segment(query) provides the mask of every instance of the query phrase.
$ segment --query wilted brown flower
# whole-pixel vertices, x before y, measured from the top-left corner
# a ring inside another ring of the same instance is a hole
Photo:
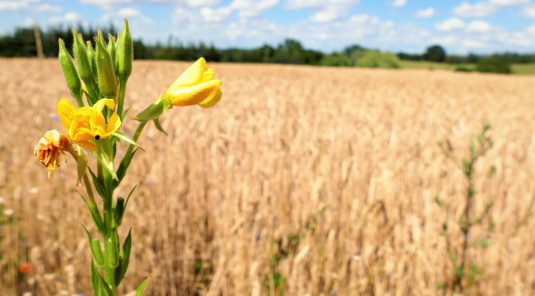
[[[35,154],[41,163],[48,168],[49,174],[58,167],[60,166],[60,158],[69,144],[68,138],[54,129],[46,132],[44,136],[40,139],[39,143],[35,146]]]

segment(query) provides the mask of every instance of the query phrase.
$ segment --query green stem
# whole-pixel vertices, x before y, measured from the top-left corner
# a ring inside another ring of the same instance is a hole
[[[117,112],[120,117],[123,118],[123,110],[124,102],[126,87],[126,81],[120,81],[119,85],[119,89],[118,100]]]

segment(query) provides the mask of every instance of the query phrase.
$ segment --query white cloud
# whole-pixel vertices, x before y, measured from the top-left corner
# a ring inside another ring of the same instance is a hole
[[[408,0],[393,0],[393,3],[392,4],[396,7],[401,7],[406,5],[407,1]]]
[[[483,2],[472,4],[464,2],[458,6],[454,10],[454,14],[463,17],[484,17],[489,15],[495,12],[497,7],[489,2]]]
[[[535,18],[535,5],[530,5],[525,8],[523,12],[523,15],[530,18]]]
[[[252,0],[234,0],[230,6],[233,10],[237,10],[239,16],[245,18],[254,17],[260,15],[262,11],[266,10],[273,7],[277,5],[279,1],[277,0],[260,0],[256,1]]]
[[[132,8],[122,8],[116,13],[122,18],[127,18],[131,21],[133,19],[138,19],[143,22],[143,23],[148,24],[152,23],[152,20],[148,17],[142,14],[139,10]]]
[[[56,6],[45,3],[42,3],[35,6],[35,10],[40,12],[44,12],[57,13],[62,11],[62,9],[60,6]]]
[[[228,7],[216,8],[216,9],[209,7],[205,7],[201,8],[200,13],[203,18],[205,22],[221,22],[225,20],[232,12],[232,8]]]
[[[188,6],[193,7],[198,7],[211,6],[219,4],[220,1],[218,0],[187,0],[186,2]]]
[[[190,10],[181,7],[177,7],[174,11],[172,15],[172,20],[174,23],[191,22],[195,20],[196,18],[195,13],[194,13]]]
[[[488,23],[484,21],[473,21],[469,23],[467,27],[467,32],[476,33],[486,33],[490,31],[491,29],[491,25]]]
[[[80,16],[77,13],[73,12],[69,12],[65,14],[64,18],[67,23],[72,23],[76,22],[80,20]]]
[[[86,4],[91,4],[96,5],[103,9],[110,9],[114,7],[115,6],[123,4],[131,4],[136,1],[134,0],[80,0],[81,3]]]
[[[529,0],[490,0],[490,3],[499,6],[508,6],[520,4],[524,4],[529,2]]]
[[[433,16],[434,16],[435,12],[434,8],[430,7],[428,8],[422,9],[417,11],[416,15],[420,18],[429,18]]]
[[[41,2],[43,0],[0,0],[0,11],[4,10],[11,11],[17,11],[28,10],[40,12],[52,12],[52,13],[61,11],[61,7]]]
[[[465,40],[461,43],[461,44],[463,48],[468,49],[478,49],[488,47],[487,43],[484,42],[484,41],[469,39]]]
[[[72,12],[68,12],[62,16],[54,16],[49,19],[48,23],[52,25],[66,24],[69,25],[75,25],[81,22],[81,19],[79,15],[75,12],[70,11]]]
[[[490,0],[486,1],[482,1],[472,4],[468,2],[464,2],[456,7],[454,9],[454,14],[458,16],[465,17],[485,17],[491,15],[499,9],[503,7],[511,6],[516,5],[528,3],[531,0]]]
[[[439,23],[436,24],[436,28],[441,31],[449,31],[456,30],[464,28],[465,24],[464,23],[461,19],[457,18],[451,18]]]
[[[314,22],[323,23],[335,21],[340,19],[348,14],[351,9],[360,2],[357,0],[290,0],[286,1],[286,8],[295,9],[312,8],[317,10],[309,19]]]
[[[287,1],[286,2],[286,7],[290,9],[314,8],[323,7],[323,6],[327,6],[329,5],[329,1],[315,0],[289,0]]]

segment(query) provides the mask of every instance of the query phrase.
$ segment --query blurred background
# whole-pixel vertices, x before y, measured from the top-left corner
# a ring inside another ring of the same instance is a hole
[[[116,35],[125,17],[130,21],[136,59],[125,97],[131,114],[136,114],[157,98],[194,60],[203,55],[222,81],[223,99],[213,108],[173,108],[161,118],[167,137],[150,125],[138,142],[146,151],[137,154],[128,177],[118,191],[122,196],[138,185],[124,220],[122,238],[132,226],[132,261],[119,295],[130,294],[144,277],[150,279],[147,295],[492,295],[535,295],[535,242],[533,238],[535,193],[535,0],[420,1],[306,0],[0,0],[0,291],[0,295],[90,295],[90,255],[81,224],[92,224],[77,192],[75,163],[69,160],[50,177],[33,155],[35,144],[47,129],[63,130],[55,109],[58,100],[69,95],[57,58],[59,37],[71,48],[73,27],[90,41],[98,28]],[[129,118],[123,123],[127,134],[132,134],[136,124]],[[469,203],[470,219],[465,214]]]
[[[265,63],[282,63],[336,66],[363,66],[448,69],[462,71],[491,71],[521,73],[533,73],[533,41],[535,37],[535,4],[528,0],[448,1],[369,1],[347,0],[321,1],[287,0],[235,1],[209,0],[83,0],[77,1],[45,0],[1,0],[0,5],[1,27],[0,56],[13,57],[43,56],[52,57],[57,55],[57,39],[61,37],[70,43],[71,29],[75,28],[86,36],[93,36],[97,27],[113,33],[121,26],[122,18],[128,18],[136,35],[136,58],[144,59],[191,60],[203,55],[211,61]],[[383,51],[383,58],[367,56],[363,61],[357,62],[368,51]],[[483,58],[495,54],[496,58],[485,65],[477,65]],[[37,49],[35,43],[36,32],[40,34],[41,44]],[[502,62],[501,68],[492,64]],[[381,63],[377,59],[386,60]]]

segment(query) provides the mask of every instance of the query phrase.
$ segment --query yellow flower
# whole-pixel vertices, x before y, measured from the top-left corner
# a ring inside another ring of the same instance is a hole
[[[78,109],[67,99],[61,99],[58,103],[57,108],[57,112],[70,140],[79,145],[91,151],[95,149],[97,141],[108,137],[119,129],[121,125],[120,117],[114,112],[109,119],[107,123],[102,112],[105,106],[112,111],[116,105],[112,99],[101,99],[91,107],[85,106]]]
[[[70,145],[69,140],[66,136],[54,129],[47,132],[40,140],[38,144],[36,145],[34,153],[38,159],[44,166],[48,168],[49,174],[53,171],[60,166],[60,157],[68,147]]]
[[[176,106],[200,105],[202,107],[207,108],[213,106],[221,99],[222,93],[220,88],[221,86],[221,80],[215,78],[215,73],[213,69],[207,67],[205,59],[201,57],[184,72],[177,79],[162,96],[163,99],[169,100],[170,104]]]

